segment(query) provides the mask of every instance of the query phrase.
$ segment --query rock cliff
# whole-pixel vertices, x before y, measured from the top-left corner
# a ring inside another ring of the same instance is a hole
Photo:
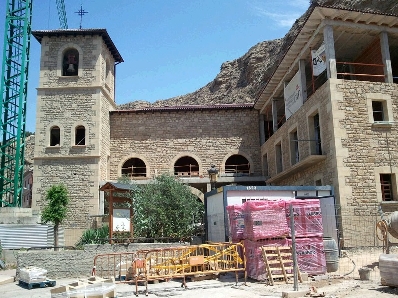
[[[391,15],[398,15],[398,3],[394,0],[313,0],[309,2],[309,7],[305,13],[295,22],[290,30],[283,38],[269,41],[264,41],[257,44],[250,48],[246,54],[236,60],[225,62],[221,65],[220,71],[213,81],[194,92],[164,100],[159,100],[152,103],[144,101],[134,101],[117,107],[122,110],[135,109],[146,107],[178,106],[185,105],[206,105],[240,103],[254,103],[259,92],[270,78],[275,69],[295,38],[305,21],[314,6],[320,6],[360,11],[365,12],[373,12]]]

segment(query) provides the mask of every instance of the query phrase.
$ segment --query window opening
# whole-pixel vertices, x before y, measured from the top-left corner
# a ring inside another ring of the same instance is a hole
[[[295,131],[290,134],[290,146],[291,160],[291,164],[293,165],[299,162],[299,148],[298,139],[298,135],[297,131]]]
[[[226,160],[225,165],[225,173],[234,176],[250,175],[250,164],[246,157],[236,154],[231,156]]]
[[[283,168],[282,163],[282,150],[281,145],[280,143],[275,146],[276,158],[276,163],[277,173],[278,173],[282,172]]]
[[[74,76],[78,75],[79,52],[75,49],[69,49],[65,51],[63,58],[63,71],[62,75],[65,76]]]
[[[122,167],[122,176],[126,176],[130,178],[135,177],[146,177],[146,166],[144,161],[138,158],[131,158],[124,163]]]
[[[75,145],[85,145],[85,127],[83,126],[79,126],[76,128],[75,141]]]
[[[59,146],[60,144],[60,128],[57,126],[53,127],[52,126],[50,133],[50,146]]]
[[[321,131],[320,127],[319,114],[315,114],[313,118],[314,128],[314,134],[315,150],[315,154],[318,155],[322,155],[321,140]]]
[[[378,121],[384,121],[385,119],[384,120],[383,102],[381,101],[372,101],[373,119],[375,122]]]
[[[380,178],[382,197],[382,201],[392,201],[393,199],[393,194],[392,175],[390,174],[380,174]]]
[[[268,156],[266,153],[263,157],[263,172],[265,177],[268,177],[269,175],[269,169],[268,160]]]
[[[184,157],[179,158],[174,165],[174,175],[179,176],[199,176],[199,165],[197,161],[193,158],[188,156],[184,156]]]

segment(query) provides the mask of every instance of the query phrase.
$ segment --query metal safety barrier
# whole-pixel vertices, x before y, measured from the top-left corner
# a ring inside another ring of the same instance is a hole
[[[92,274],[104,278],[114,278],[116,282],[125,283],[135,283],[136,289],[136,295],[138,295],[138,282],[145,282],[145,293],[148,294],[148,281],[159,280],[169,280],[173,278],[183,278],[182,286],[187,287],[186,282],[186,276],[216,274],[230,272],[234,271],[237,285],[239,279],[238,274],[240,272],[244,273],[244,281],[246,286],[246,262],[244,256],[244,246],[240,243],[212,243],[206,244],[145,250],[140,250],[136,252],[130,252],[103,254],[95,256],[94,261],[94,265]]]

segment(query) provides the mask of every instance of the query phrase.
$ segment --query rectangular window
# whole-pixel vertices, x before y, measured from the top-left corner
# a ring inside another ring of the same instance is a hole
[[[280,143],[275,146],[276,168],[277,172],[278,173],[282,172],[283,168],[282,161],[282,152],[281,143]]]
[[[323,180],[319,179],[315,181],[315,186],[322,186],[322,181]]]
[[[85,127],[83,126],[78,126],[76,129],[75,141],[75,145],[85,145]]]
[[[266,153],[263,157],[263,172],[265,177],[268,177],[269,175],[268,157]]]
[[[381,101],[372,101],[373,121],[374,120],[375,122],[380,121],[386,121],[385,117],[384,112],[383,102]]]
[[[310,154],[313,155],[322,155],[321,133],[321,131],[319,115],[318,113],[317,114],[313,114],[313,115],[308,117],[309,141],[310,143]]]
[[[391,174],[380,174],[380,180],[382,197],[382,201],[393,201],[393,181],[395,177]]]
[[[57,126],[53,127],[52,126],[50,133],[50,146],[60,146],[60,128]]]
[[[298,130],[294,131],[289,134],[290,144],[290,151],[291,165],[293,165],[299,162],[300,157],[299,156],[299,152],[298,135],[297,131]]]
[[[319,114],[315,114],[317,115],[314,115],[314,132],[315,150],[315,154],[318,155],[322,155],[321,140],[321,131],[319,118]]]

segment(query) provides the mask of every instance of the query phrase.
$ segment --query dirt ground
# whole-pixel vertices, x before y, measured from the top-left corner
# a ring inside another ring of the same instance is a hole
[[[298,289],[309,294],[301,297],[315,297],[338,298],[348,297],[353,298],[380,298],[397,297],[398,293],[398,288],[381,285],[381,280],[378,265],[378,260],[382,251],[378,248],[362,250],[345,250],[339,259],[339,268],[337,272],[329,273],[322,276],[309,277],[308,281],[298,284]],[[242,277],[235,286],[235,275],[227,274],[214,279],[198,281],[188,281],[186,289],[181,287],[181,280],[172,280],[167,282],[151,283],[148,286],[149,293],[148,297],[152,298],[161,297],[204,297],[219,298],[228,297],[245,298],[266,297],[271,298],[282,297],[282,292],[288,292],[293,291],[293,284],[279,283],[271,287],[266,281],[258,281],[249,279],[246,286]],[[30,290],[15,283],[0,285],[0,298],[32,298],[51,297],[50,292],[51,288],[34,288]],[[116,284],[116,297],[135,297],[135,285],[129,284]],[[371,268],[369,280],[361,280],[357,270],[363,267]],[[57,286],[66,285],[77,279],[56,279]],[[145,285],[138,285],[139,297],[145,297]]]
[[[245,286],[242,278],[236,287],[233,275],[228,274],[220,277],[216,280],[208,280],[188,282],[188,289],[181,288],[181,281],[175,280],[148,285],[149,293],[148,298],[167,297],[198,297],[225,298],[229,297],[242,298],[252,298],[259,297],[278,298],[282,297],[282,292],[293,291],[293,284],[277,284],[273,286],[269,286],[264,282],[249,280]],[[373,279],[366,281],[350,277],[329,277],[324,280],[303,282],[298,285],[300,291],[304,290],[312,294],[304,297],[315,297],[338,298],[348,297],[357,298],[380,298],[397,297],[398,293],[398,289],[381,285],[379,280]],[[30,290],[15,283],[0,285],[0,297],[9,298],[17,297],[20,298],[47,298],[51,297],[50,292],[51,288],[34,288]],[[135,286],[131,284],[116,284],[116,293],[117,297],[135,297]],[[138,297],[145,297],[145,288],[142,284],[138,286],[139,293]],[[57,286],[61,285],[65,285],[75,280],[62,279],[57,281]],[[314,290],[310,291],[312,286],[317,292],[316,294]]]

